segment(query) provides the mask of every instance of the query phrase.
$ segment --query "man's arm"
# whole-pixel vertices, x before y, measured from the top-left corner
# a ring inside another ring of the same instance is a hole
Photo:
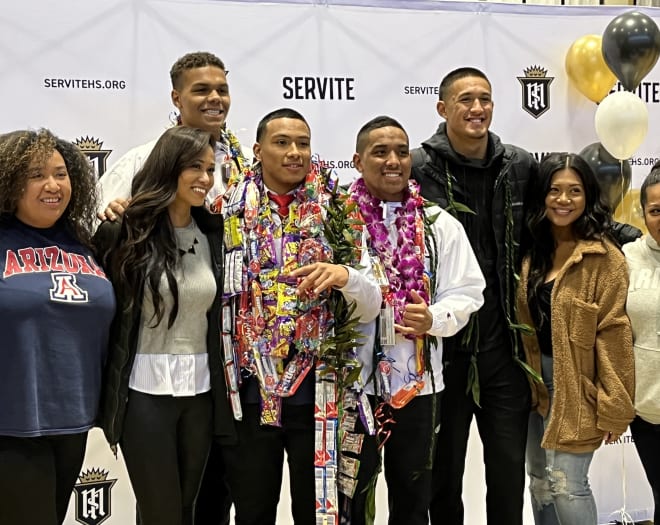
[[[122,156],[98,181],[97,188],[99,195],[99,204],[98,215],[101,220],[108,219],[114,220],[114,215],[122,213],[131,195],[131,188],[134,175],[140,170],[144,162],[155,145],[155,140],[132,149]]]

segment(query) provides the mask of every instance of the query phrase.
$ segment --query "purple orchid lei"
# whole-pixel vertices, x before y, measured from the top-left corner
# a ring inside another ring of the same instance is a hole
[[[415,181],[410,180],[402,198],[402,205],[395,210],[396,217],[395,222],[397,233],[397,247],[393,247],[389,238],[389,233],[383,221],[382,201],[369,193],[363,178],[358,178],[351,187],[350,193],[353,200],[357,203],[369,233],[372,250],[379,256],[389,281],[390,300],[394,308],[395,322],[401,324],[406,304],[412,303],[411,291],[415,290],[428,305],[429,300],[427,280],[425,278],[423,232],[423,199],[419,193],[419,186]]]

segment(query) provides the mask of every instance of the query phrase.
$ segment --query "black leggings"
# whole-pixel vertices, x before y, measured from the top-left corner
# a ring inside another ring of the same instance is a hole
[[[648,480],[651,487],[654,500],[654,523],[660,524],[660,425],[652,424],[637,416],[630,425],[630,427],[633,439]]]
[[[211,441],[212,402],[210,393],[186,397],[150,395],[130,390],[124,430],[120,444],[136,499],[142,525],[192,525],[194,502],[199,488]]]
[[[85,453],[87,438],[87,432],[76,434],[22,438],[18,437],[0,436],[0,524],[23,525],[58,525],[63,523],[73,488],[81,469]]]

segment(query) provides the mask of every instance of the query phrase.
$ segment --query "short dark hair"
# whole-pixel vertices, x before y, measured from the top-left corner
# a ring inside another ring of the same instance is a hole
[[[640,202],[643,212],[647,202],[647,189],[651,186],[653,186],[660,183],[660,160],[654,164],[654,165],[649,173],[645,178],[641,186],[640,191]]]
[[[280,108],[269,113],[262,118],[257,126],[256,137],[256,141],[259,142],[263,137],[266,131],[266,126],[270,121],[282,118],[289,118],[299,120],[305,123],[305,124],[309,130],[311,128],[300,112],[290,108]]]
[[[400,123],[392,117],[381,115],[372,119],[362,126],[357,135],[356,140],[356,152],[361,153],[364,151],[367,142],[368,136],[371,131],[385,127],[394,127],[402,130],[408,140],[408,135],[406,131]]]
[[[479,69],[472,67],[461,67],[449,72],[442,80],[439,87],[439,100],[444,100],[447,91],[455,81],[468,77],[478,77],[484,79],[492,90],[492,86],[487,76]]]
[[[170,70],[170,76],[173,88],[178,90],[180,87],[180,81],[183,73],[188,70],[208,66],[214,66],[220,68],[226,73],[228,73],[222,60],[212,53],[202,51],[189,53],[179,58],[172,66]]]

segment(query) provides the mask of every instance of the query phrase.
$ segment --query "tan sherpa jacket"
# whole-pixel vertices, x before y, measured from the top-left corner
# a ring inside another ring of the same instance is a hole
[[[576,453],[593,451],[600,446],[605,432],[623,433],[633,418],[634,364],[631,326],[625,311],[628,277],[624,256],[617,247],[608,241],[579,241],[574,251],[556,277],[551,296],[551,324],[554,366],[553,379],[555,391],[550,418],[541,444],[544,448]],[[529,258],[524,258],[517,298],[518,322],[534,326],[526,300],[529,269]],[[523,343],[527,361],[540,375],[541,367],[541,353],[536,335],[523,335]],[[548,411],[549,400],[547,387],[530,379],[532,390],[532,407],[545,417]]]

